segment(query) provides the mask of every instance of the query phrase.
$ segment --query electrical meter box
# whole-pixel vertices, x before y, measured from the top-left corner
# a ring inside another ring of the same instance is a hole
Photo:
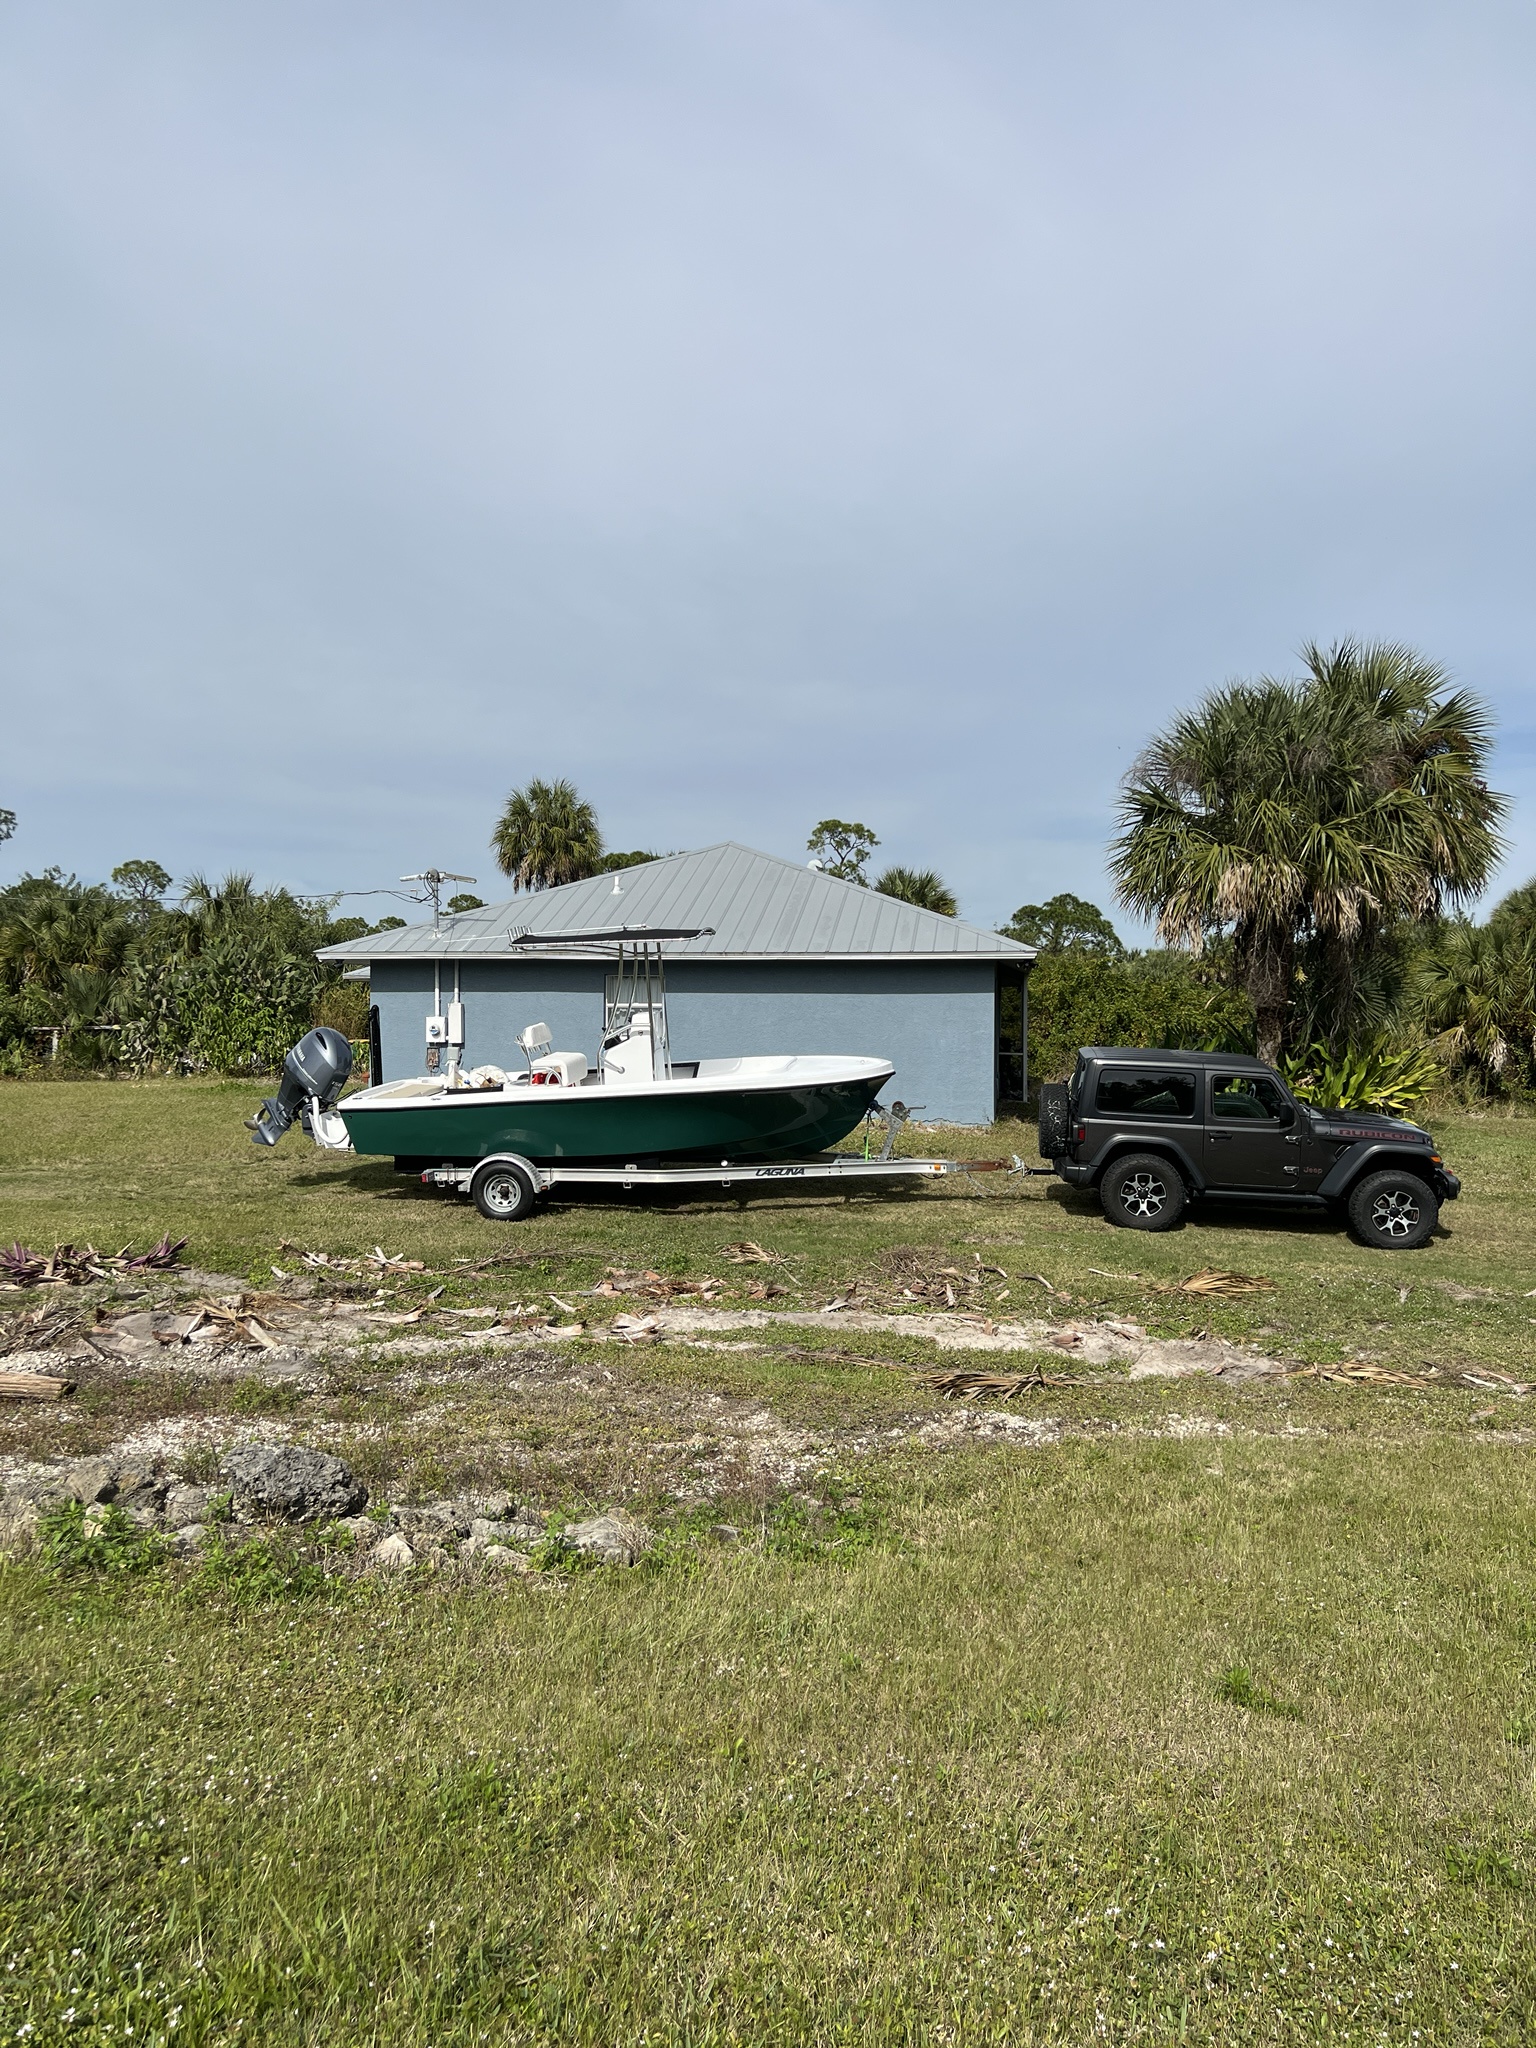
[[[440,1046],[448,1043],[448,1020],[443,1014],[428,1015],[426,1022],[426,1042],[428,1046]]]

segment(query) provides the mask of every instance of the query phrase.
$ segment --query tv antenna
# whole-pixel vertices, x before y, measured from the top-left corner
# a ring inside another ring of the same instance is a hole
[[[434,931],[440,928],[440,901],[442,885],[446,882],[464,882],[474,884],[477,878],[433,868],[399,878],[404,882],[423,884],[422,891],[409,899],[420,902],[430,902],[432,907]]]

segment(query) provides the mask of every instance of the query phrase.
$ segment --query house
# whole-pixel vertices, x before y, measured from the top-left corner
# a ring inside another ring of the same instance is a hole
[[[550,933],[637,925],[710,928],[710,935],[666,947],[670,1048],[678,1061],[756,1054],[866,1054],[889,1058],[897,1071],[885,1094],[919,1109],[924,1119],[974,1125],[992,1121],[1000,1102],[1023,1097],[1028,975],[1034,950],[994,933],[731,842],[544,890],[422,925],[391,929],[328,948],[319,957],[345,963],[357,978],[369,978],[376,1019],[377,1079],[419,1073],[426,1060],[426,1022],[457,996],[465,1005],[464,1065],[522,1066],[516,1035],[531,1022],[547,1022],[557,1047],[585,1053],[594,1064],[612,984],[612,963],[588,955],[512,951],[510,930]]]

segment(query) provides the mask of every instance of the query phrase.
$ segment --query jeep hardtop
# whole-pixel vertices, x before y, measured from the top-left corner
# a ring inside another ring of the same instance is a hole
[[[1040,1150],[1064,1181],[1097,1190],[1106,1219],[1124,1227],[1153,1231],[1172,1229],[1191,1202],[1216,1198],[1324,1207],[1348,1223],[1362,1243],[1385,1249],[1416,1249],[1436,1230],[1440,1205],[1458,1196],[1460,1181],[1446,1168],[1430,1134],[1414,1123],[1387,1115],[1316,1107],[1296,1099],[1275,1070],[1253,1056],[1145,1048],[1083,1047],[1070,1080],[1040,1089]]]

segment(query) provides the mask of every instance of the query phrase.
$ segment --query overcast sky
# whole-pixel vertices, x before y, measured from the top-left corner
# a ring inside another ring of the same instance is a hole
[[[1527,4],[1072,0],[589,0],[212,6],[47,2],[0,15],[0,802],[20,815],[0,879],[55,863],[96,879],[129,856],[322,891],[380,885],[431,862],[495,882],[486,839],[507,790],[532,775],[570,777],[596,805],[610,845],[672,849],[730,837],[795,858],[825,813],[868,821],[886,858],[938,868],[981,923],[1066,887],[1109,904],[1103,865],[1118,778],[1157,724],[1226,677],[1293,671],[1299,643],[1351,634],[1409,640],[1492,700],[1500,725],[1494,782],[1517,800],[1503,887],[1536,872],[1535,514],[1536,15]]]

